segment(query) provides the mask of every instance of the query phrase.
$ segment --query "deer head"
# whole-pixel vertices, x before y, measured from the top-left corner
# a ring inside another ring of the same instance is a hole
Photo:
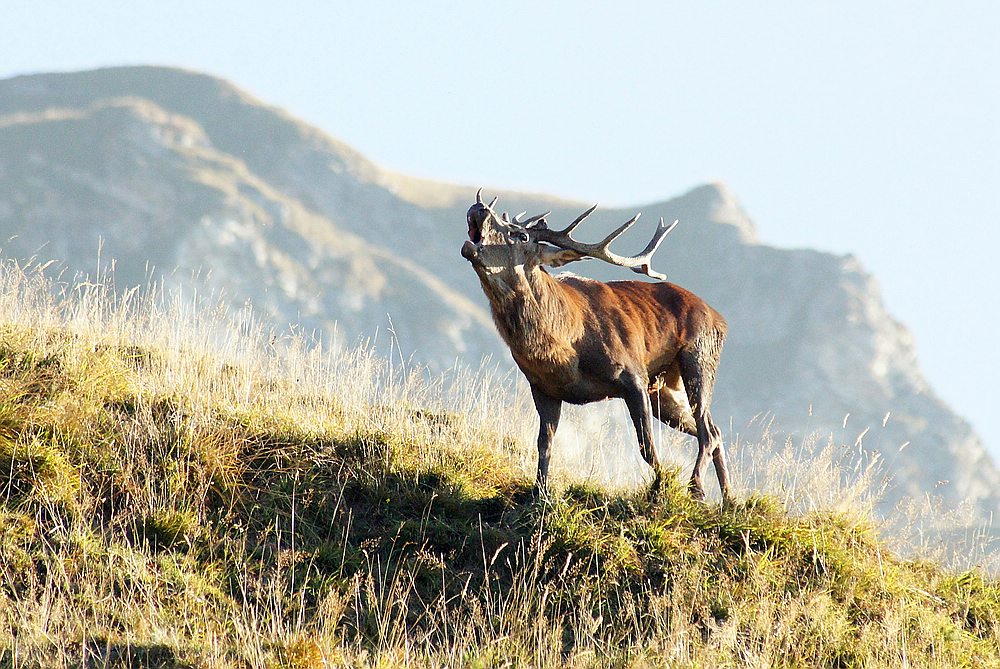
[[[653,271],[650,265],[651,258],[664,238],[676,225],[678,221],[666,226],[662,217],[652,239],[640,254],[633,256],[622,256],[610,251],[609,246],[638,220],[640,213],[636,215],[599,242],[590,244],[577,241],[571,235],[578,225],[596,209],[596,204],[579,216],[563,230],[549,230],[546,219],[550,212],[546,212],[522,221],[523,212],[511,219],[506,212],[499,214],[494,210],[497,197],[488,204],[482,201],[481,188],[477,193],[477,202],[466,212],[470,239],[463,244],[462,255],[471,262],[481,279],[498,278],[510,273],[525,272],[541,266],[557,267],[576,260],[595,258],[661,280],[666,279],[665,275]]]
[[[477,202],[468,210],[469,238],[462,246],[462,255],[471,263],[484,285],[502,291],[541,266],[557,267],[584,257],[582,253],[545,244],[531,236],[536,228],[544,226],[544,215],[535,217],[522,223],[519,215],[511,220],[506,213],[498,214],[493,208],[497,199],[486,205],[477,193]]]

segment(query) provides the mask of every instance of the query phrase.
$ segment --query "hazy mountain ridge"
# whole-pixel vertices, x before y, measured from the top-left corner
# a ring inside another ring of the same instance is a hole
[[[75,110],[62,107],[38,108],[8,116],[0,140],[1,220],[12,239],[5,244],[5,253],[17,257],[57,258],[76,271],[94,271],[100,246],[104,259],[114,258],[119,285],[145,284],[151,266],[167,273],[169,285],[189,284],[194,276],[238,305],[250,298],[260,312],[281,324],[296,322],[307,328],[330,331],[340,319],[347,339],[369,336],[387,325],[385,301],[424,306],[420,312],[455,314],[436,326],[453,334],[443,343],[438,331],[424,338],[404,313],[394,318],[394,326],[438,358],[454,355],[455,346],[468,344],[483,349],[492,344],[486,314],[408,260],[370,245],[260,177],[241,158],[218,150],[207,131],[195,120],[173,113],[146,99],[132,96],[82,101],[86,106]]]
[[[118,68],[91,72],[28,76],[0,82],[0,224],[6,257],[58,258],[74,270],[93,271],[101,239],[103,258],[116,258],[119,284],[145,283],[149,263],[169,274],[168,284],[188,285],[194,275],[238,304],[248,299],[280,327],[290,322],[327,332],[336,326],[346,339],[370,336],[391,322],[401,351],[441,368],[460,355],[472,363],[485,354],[509,358],[492,327],[477,280],[458,255],[472,189],[390,174],[343,144],[219,80],[204,75],[161,68]],[[755,415],[772,414],[783,429],[831,432],[850,443],[868,427],[863,446],[884,453],[898,479],[889,499],[936,489],[952,503],[970,496],[984,517],[1000,510],[1000,475],[970,427],[936,398],[919,371],[909,333],[886,312],[873,279],[853,259],[814,251],[777,249],[759,245],[752,221],[726,187],[713,183],[669,201],[641,206],[645,218],[618,244],[640,248],[657,216],[683,221],[658,254],[656,267],[717,306],[731,324],[715,402],[717,417],[732,415],[737,432]],[[502,192],[501,206],[514,212],[553,209],[553,223],[571,219],[588,205],[545,196]],[[572,269],[600,279],[634,278],[630,274],[591,261]],[[634,212],[599,209],[590,225],[594,236]]]

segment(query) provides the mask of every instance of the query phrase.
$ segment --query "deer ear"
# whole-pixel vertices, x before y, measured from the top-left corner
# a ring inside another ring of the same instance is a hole
[[[553,267],[559,267],[566,264],[587,257],[583,254],[574,250],[564,249],[546,248],[541,251],[540,258],[540,264],[547,265]]]

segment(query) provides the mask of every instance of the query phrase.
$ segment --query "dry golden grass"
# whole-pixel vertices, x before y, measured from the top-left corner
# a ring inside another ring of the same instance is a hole
[[[479,369],[436,378],[381,361],[362,351],[332,351],[293,336],[275,338],[254,328],[248,315],[173,298],[116,297],[100,285],[55,287],[38,273],[4,264],[0,278],[0,666],[54,667],[593,666],[867,667],[1000,665],[1000,583],[978,570],[950,571],[929,562],[903,559],[884,548],[866,506],[873,470],[863,468],[846,482],[832,456],[786,449],[787,464],[744,472],[764,494],[749,494],[731,508],[691,503],[678,474],[654,496],[571,482],[546,505],[530,499],[532,412],[510,380]],[[813,458],[808,476],[793,460]]]

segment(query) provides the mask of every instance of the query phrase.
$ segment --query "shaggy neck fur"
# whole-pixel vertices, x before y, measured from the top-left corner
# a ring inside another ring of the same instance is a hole
[[[515,358],[564,364],[575,355],[574,345],[583,335],[583,318],[579,305],[575,304],[568,290],[539,266],[528,269],[520,266],[489,277],[480,276],[484,291],[491,305],[492,315],[499,332],[514,354]]]

